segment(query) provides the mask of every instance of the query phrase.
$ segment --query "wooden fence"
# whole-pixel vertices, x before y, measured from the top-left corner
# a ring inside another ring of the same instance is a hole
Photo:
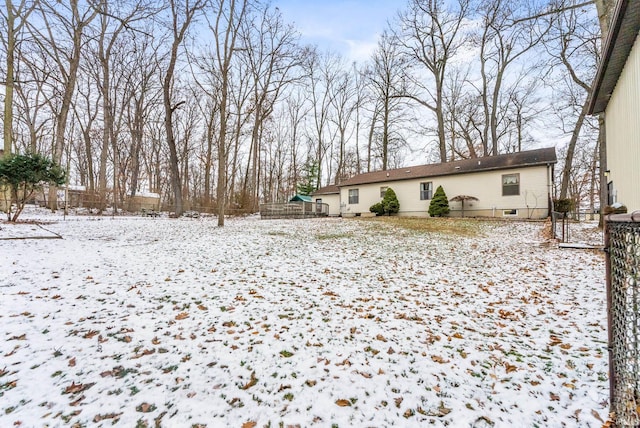
[[[262,219],[305,218],[324,217],[328,216],[329,210],[329,204],[313,202],[301,202],[275,203],[260,204],[260,214]]]

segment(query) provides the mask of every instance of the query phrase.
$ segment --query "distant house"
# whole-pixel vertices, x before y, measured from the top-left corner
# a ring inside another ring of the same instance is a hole
[[[603,49],[603,54],[592,89],[589,107],[589,114],[604,113],[606,133],[607,177],[607,184],[609,204],[618,202],[627,206],[629,213],[640,209],[640,35],[640,8],[636,1],[628,0],[619,0],[617,4],[612,19],[608,36]]]
[[[341,216],[359,216],[369,212],[370,206],[380,201],[389,186],[394,190],[399,200],[401,216],[428,216],[428,208],[435,190],[441,184],[449,200],[462,195],[478,199],[465,202],[464,209],[465,216],[532,218],[544,218],[549,216],[554,166],[557,160],[554,148],[545,148],[530,151],[442,163],[416,166],[357,175],[335,186],[339,189],[339,199],[335,199],[333,187],[314,193],[315,199],[322,195],[322,201],[328,203],[330,212],[335,212],[339,208]],[[451,216],[462,216],[462,202],[450,202]]]
[[[328,205],[328,212],[329,216],[338,216],[341,214],[340,207],[340,188],[336,185],[331,185],[319,189],[312,193],[312,196],[316,203],[324,203]]]

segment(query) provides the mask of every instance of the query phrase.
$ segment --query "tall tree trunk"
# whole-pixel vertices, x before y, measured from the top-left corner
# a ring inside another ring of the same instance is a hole
[[[561,175],[561,185],[559,197],[560,199],[564,199],[568,197],[568,193],[571,171],[576,147],[582,126],[588,110],[589,98],[587,98],[584,103],[573,130],[571,138],[567,149],[567,153],[565,159],[565,163]]]
[[[73,26],[72,31],[72,43],[71,52],[68,56],[68,69],[65,71],[65,66],[60,59],[56,59],[58,67],[61,69],[62,74],[66,76],[63,86],[63,94],[58,113],[55,116],[55,132],[52,158],[55,163],[60,164],[65,146],[65,136],[68,118],[72,100],[75,91],[78,71],[80,62],[83,34],[84,30],[97,15],[97,8],[81,17],[78,7],[78,0],[70,0],[69,4],[73,16],[72,19]],[[49,186],[49,208],[54,212],[57,208],[57,186]],[[50,39],[49,41],[51,49],[57,49],[54,36],[53,31],[49,23],[45,21]],[[47,15],[43,12],[43,18]]]
[[[206,141],[206,147],[204,167],[204,204],[207,209],[210,208],[211,202],[211,172],[213,153],[214,130],[215,116],[215,111],[213,107],[207,120]]]
[[[3,126],[4,148],[4,155],[9,156],[12,150],[13,106],[14,78],[15,33],[15,22],[14,9],[11,0],[6,0],[7,14],[7,41],[6,64],[5,94],[4,105],[4,122]]]
[[[199,12],[205,5],[205,0],[196,0],[192,5],[189,1],[185,2],[183,21],[179,25],[180,5],[176,5],[176,0],[170,0],[172,19],[172,33],[173,37],[168,66],[163,81],[162,87],[163,91],[164,123],[167,145],[169,149],[170,177],[170,181],[174,196],[174,211],[176,216],[181,216],[183,212],[183,203],[182,184],[180,176],[179,163],[173,126],[173,114],[182,102],[172,106],[172,89],[174,81],[174,76],[178,53],[179,48],[183,41],[189,27],[197,12]]]
[[[227,85],[228,70],[223,71],[223,84],[221,90],[220,115],[221,119],[218,141],[218,171],[216,195],[218,223],[218,227],[223,227],[225,218],[226,204],[227,174],[227,153],[226,149],[227,129],[227,114],[228,92]]]

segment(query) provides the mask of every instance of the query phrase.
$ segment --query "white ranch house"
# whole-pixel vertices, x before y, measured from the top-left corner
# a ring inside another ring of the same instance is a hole
[[[401,216],[428,216],[428,208],[435,190],[441,185],[449,199],[462,195],[474,197],[478,200],[466,201],[464,207],[464,216],[538,219],[547,217],[551,210],[551,201],[554,166],[557,160],[554,147],[508,154],[442,163],[416,166],[359,174],[337,185],[322,188],[313,194],[314,201],[329,204],[329,215],[353,216],[370,215],[369,207],[380,201],[387,188],[391,187],[399,198]],[[461,202],[450,202],[451,216],[462,216]]]
[[[604,113],[606,146],[606,159],[608,204],[619,203],[626,205],[629,213],[640,209],[640,4],[634,0],[622,0],[617,2],[607,39],[604,44],[602,57],[593,86],[589,108],[589,114]]]

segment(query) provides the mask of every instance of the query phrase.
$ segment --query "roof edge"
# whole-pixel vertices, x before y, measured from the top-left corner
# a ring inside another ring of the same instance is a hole
[[[557,157],[555,151],[555,147],[548,147],[495,156],[483,157],[431,164],[414,165],[405,167],[388,170],[386,177],[378,177],[374,178],[376,174],[385,173],[381,170],[359,174],[344,182],[337,185],[340,188],[349,187],[366,184],[382,183],[411,180],[426,178],[439,177],[503,170],[544,166],[553,165],[557,163]],[[528,161],[516,164],[508,164],[488,165],[481,168],[459,170],[460,166],[456,166],[456,164],[463,165],[471,160],[494,159],[533,153],[544,153],[543,158]],[[407,176],[395,176],[394,172],[401,171],[406,169],[443,166],[444,165],[451,165],[452,170],[442,171],[435,171],[431,173]],[[357,177],[369,175],[372,177],[365,179],[355,180]]]
[[[612,25],[604,45],[603,55],[600,61],[592,87],[591,92],[589,96],[587,114],[591,115],[603,112],[607,107],[609,100],[602,97],[600,93],[604,89],[603,85],[606,75],[609,70],[610,61],[613,53],[617,45],[618,38],[624,23],[624,17],[629,5],[629,0],[620,0],[616,3],[616,7],[611,21]],[[630,51],[632,47],[624,54],[627,58]]]
[[[481,170],[462,171],[458,172],[454,171],[440,174],[421,177],[410,177],[398,178],[380,181],[375,181],[353,184],[341,184],[337,186],[340,188],[357,186],[365,184],[370,184],[401,181],[416,180],[427,178],[447,177],[453,175],[461,175],[474,174],[492,171],[496,171],[508,169],[521,169],[526,168],[539,167],[552,164],[556,164],[557,160],[555,161],[548,161],[512,166],[489,167]]]

